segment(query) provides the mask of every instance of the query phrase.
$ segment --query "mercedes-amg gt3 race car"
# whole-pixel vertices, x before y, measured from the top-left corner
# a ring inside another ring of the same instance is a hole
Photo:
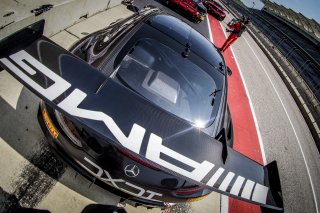
[[[232,122],[227,103],[227,78],[228,70],[222,55],[212,43],[185,23],[154,8],[147,8],[128,18],[113,24],[80,40],[68,52],[43,35],[44,21],[38,22],[9,36],[0,42],[0,65],[42,99],[39,111],[39,121],[52,147],[66,162],[95,183],[105,187],[124,198],[149,207],[164,207],[166,203],[189,202],[199,200],[213,191],[273,209],[283,209],[281,190],[276,162],[263,166],[232,149],[233,135]]]

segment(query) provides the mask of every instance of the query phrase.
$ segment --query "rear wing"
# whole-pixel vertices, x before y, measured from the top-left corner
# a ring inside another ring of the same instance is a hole
[[[189,154],[185,149],[176,149],[175,142],[165,143],[167,139],[162,138],[139,123],[133,122],[129,125],[133,127],[128,131],[128,124],[124,130],[117,125],[118,113],[112,113],[106,104],[99,103],[109,98],[107,91],[96,92],[102,90],[101,86],[108,82],[108,78],[93,67],[62,48],[47,38],[43,36],[44,21],[42,20],[19,31],[0,41],[0,66],[4,68],[29,89],[52,107],[61,112],[71,120],[80,124],[101,137],[106,139],[115,146],[125,150],[157,167],[166,172],[225,195],[256,204],[268,208],[283,211],[282,193],[277,165],[275,161],[263,166],[232,149],[227,147],[228,159],[222,159],[221,154],[225,149],[221,143],[196,129],[188,130],[190,137],[197,136],[200,144],[188,144]],[[146,150],[140,151],[143,140],[148,140]],[[90,102],[94,109],[89,109],[82,102]],[[196,155],[190,155],[190,151],[198,150]],[[181,162],[186,164],[188,168],[180,166]],[[187,143],[184,139],[181,143]],[[163,159],[163,155],[168,156]]]

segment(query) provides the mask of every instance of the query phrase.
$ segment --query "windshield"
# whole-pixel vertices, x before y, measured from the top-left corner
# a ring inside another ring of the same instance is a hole
[[[212,99],[221,99],[221,94],[217,93],[211,94],[216,91],[222,88],[217,88],[216,83],[212,77],[198,66],[191,61],[169,47],[153,39],[146,38],[137,42],[135,45],[123,59],[119,66],[117,74],[117,78],[122,82],[156,105],[169,112],[185,120],[202,127],[206,126],[212,117],[212,113],[214,105],[220,102]]]

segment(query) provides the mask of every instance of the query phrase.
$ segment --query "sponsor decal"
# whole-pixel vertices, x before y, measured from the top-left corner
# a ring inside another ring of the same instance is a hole
[[[26,52],[26,51],[22,50],[6,58],[1,58],[0,61],[22,80],[49,100],[51,101],[58,97],[69,88],[71,84],[46,67]],[[139,154],[143,139],[145,137],[146,129],[138,124],[134,123],[128,136],[124,134],[113,118],[103,112],[80,108],[78,107],[83,101],[86,98],[87,94],[76,87],[67,97],[58,104],[61,109],[73,116],[81,118],[94,120],[103,122],[118,141],[123,146],[135,153]],[[203,179],[216,165],[206,160],[198,162],[171,149],[163,145],[161,137],[151,132],[149,139],[146,152],[146,158],[174,172],[201,183]],[[266,204],[269,188],[263,185],[259,184],[240,176],[228,171],[220,167],[216,171],[209,179],[206,185],[227,193],[263,204]],[[126,182],[121,179],[112,179],[107,171],[103,170],[92,162],[90,163],[96,167],[99,172],[94,175],[118,188],[117,182],[125,182],[125,184],[139,191],[135,196],[141,196],[149,192],[148,198],[155,196],[154,192],[142,188],[133,184]],[[49,88],[43,88],[29,77],[35,74],[39,71],[54,82]],[[193,169],[186,170],[172,163],[160,158],[161,153],[166,155],[187,165]],[[223,174],[225,176],[221,183],[217,186],[217,181]],[[19,65],[20,69],[10,61],[9,58]],[[237,181],[231,186],[230,183],[235,179]],[[90,159],[86,159],[88,163]],[[230,191],[227,189],[232,187]]]
[[[162,197],[162,194],[149,190],[147,190],[141,187],[126,181],[122,179],[113,179],[108,171],[106,171],[86,157],[83,159],[98,171],[97,172],[93,172],[90,168],[82,164],[81,165],[96,177],[108,184],[127,193],[138,197],[142,197],[147,199],[156,200],[156,197]],[[130,170],[130,171],[133,170],[137,177],[137,172],[136,168],[139,168],[135,165],[132,164],[127,166]],[[119,185],[123,185],[120,188]],[[131,191],[136,191],[134,192]]]

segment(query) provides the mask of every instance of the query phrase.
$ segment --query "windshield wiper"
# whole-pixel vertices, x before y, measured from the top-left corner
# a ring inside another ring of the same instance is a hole
[[[215,97],[217,92],[219,92],[223,90],[221,89],[217,90],[216,88],[209,96],[211,96]]]
[[[216,88],[209,96],[209,97],[212,96],[213,96],[213,98],[211,104],[213,107],[215,100],[215,99],[217,92],[219,92],[223,90],[221,89],[217,90]]]

